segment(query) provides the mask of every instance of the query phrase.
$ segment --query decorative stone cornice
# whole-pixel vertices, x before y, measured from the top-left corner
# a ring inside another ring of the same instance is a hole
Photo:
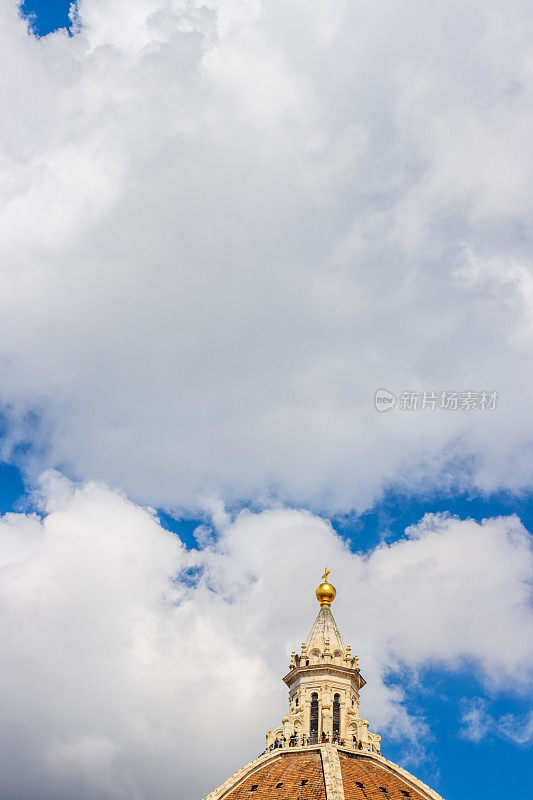
[[[319,664],[310,664],[306,666],[300,666],[293,669],[282,678],[287,685],[291,685],[298,676],[305,674],[309,674],[325,672],[329,674],[345,675],[351,677],[356,683],[359,689],[363,688],[366,684],[365,680],[362,676],[358,669],[351,668],[333,664],[317,663]]]

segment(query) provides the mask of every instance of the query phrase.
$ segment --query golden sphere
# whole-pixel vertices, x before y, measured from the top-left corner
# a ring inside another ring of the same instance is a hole
[[[326,581],[319,585],[316,591],[316,596],[322,607],[323,606],[330,606],[334,600],[336,596],[336,591],[335,587]]]

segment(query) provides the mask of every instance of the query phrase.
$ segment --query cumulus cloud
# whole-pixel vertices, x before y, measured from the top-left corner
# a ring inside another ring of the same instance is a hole
[[[158,506],[198,508],[205,496],[259,503],[273,497],[327,512],[366,507],[386,485],[398,483],[409,489],[457,486],[486,489],[531,487],[531,358],[531,108],[530,8],[520,0],[475,2],[326,2],[137,0],[80,0],[76,35],[60,31],[39,40],[30,35],[14,0],[0,9],[3,34],[0,255],[3,310],[0,320],[1,400],[8,433],[3,438],[3,456],[18,459],[32,477],[53,464],[80,478],[97,478],[125,488],[136,500]],[[374,412],[372,395],[380,386],[393,390],[498,390],[501,402],[496,412]]]
[[[0,696],[4,715],[0,740],[0,795],[12,798],[168,798],[196,800],[262,749],[264,731],[277,723],[285,711],[286,689],[281,681],[291,652],[308,633],[316,612],[313,593],[325,559],[334,566],[338,593],[334,611],[345,639],[358,654],[365,679],[361,711],[387,741],[398,737],[420,748],[431,738],[431,721],[409,715],[403,703],[402,680],[433,664],[451,670],[468,661],[489,688],[530,685],[533,656],[530,645],[533,621],[527,592],[533,575],[531,537],[516,518],[492,519],[481,524],[441,516],[426,518],[396,545],[382,545],[365,556],[352,552],[327,521],[306,511],[284,509],[241,513],[233,520],[219,511],[211,539],[203,531],[203,550],[186,550],[177,536],[162,529],[154,513],[97,484],[72,485],[57,475],[47,475],[42,488],[42,514],[7,514],[0,521]]]

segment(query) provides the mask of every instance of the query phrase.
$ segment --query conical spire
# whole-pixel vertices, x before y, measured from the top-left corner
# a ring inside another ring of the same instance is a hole
[[[321,655],[326,649],[327,643],[329,651],[333,654],[341,652],[344,656],[345,648],[341,635],[329,606],[321,606],[317,617],[306,642],[307,652],[311,654],[314,651],[318,651],[317,655]]]

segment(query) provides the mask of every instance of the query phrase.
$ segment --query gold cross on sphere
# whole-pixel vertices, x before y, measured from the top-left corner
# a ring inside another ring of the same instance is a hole
[[[323,577],[322,578],[323,582],[316,590],[316,596],[322,607],[329,607],[335,598],[336,596],[336,592],[335,587],[328,583],[328,577],[331,572],[326,566]]]

